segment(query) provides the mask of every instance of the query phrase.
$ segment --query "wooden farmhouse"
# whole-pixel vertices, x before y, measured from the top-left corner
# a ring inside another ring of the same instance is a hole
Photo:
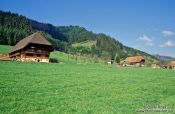
[[[167,68],[172,69],[174,69],[175,71],[175,61],[172,61],[167,64]]]
[[[37,32],[25,38],[20,41],[14,46],[9,54],[9,57],[13,60],[21,61],[36,62],[49,62],[49,56],[51,51],[53,51],[53,49],[51,43],[50,43],[39,33]]]
[[[123,62],[123,66],[133,66],[140,67],[144,66],[145,61],[144,57],[140,56],[135,56],[131,57],[127,57]]]

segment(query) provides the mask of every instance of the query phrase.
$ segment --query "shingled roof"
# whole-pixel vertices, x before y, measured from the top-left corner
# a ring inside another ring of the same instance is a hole
[[[166,65],[169,67],[175,67],[175,61],[171,61],[171,62]]]
[[[10,53],[17,51],[26,47],[29,43],[38,44],[47,45],[51,46],[51,42],[50,44],[39,32],[35,32],[37,33],[34,33],[31,35],[19,41],[12,49]]]
[[[132,63],[139,63],[143,61],[145,61],[144,57],[140,56],[135,56],[131,57],[128,57],[123,61],[129,64]]]

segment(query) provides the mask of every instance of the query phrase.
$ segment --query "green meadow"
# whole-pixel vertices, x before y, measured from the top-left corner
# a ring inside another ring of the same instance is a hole
[[[0,114],[19,114],[23,113],[32,114],[138,114],[143,114],[143,112],[139,112],[140,110],[149,109],[153,109],[151,108],[157,106],[162,107],[159,109],[170,111],[165,113],[171,114],[175,113],[175,71],[166,69],[138,68],[127,68],[119,67],[97,63],[92,63],[88,62],[84,63],[82,62],[76,63],[74,59],[68,59],[66,54],[58,52],[51,53],[51,57],[57,58],[64,63],[60,64],[52,63],[33,63],[9,61],[0,61]],[[155,114],[152,111],[151,114]],[[166,112],[160,112],[163,114]]]

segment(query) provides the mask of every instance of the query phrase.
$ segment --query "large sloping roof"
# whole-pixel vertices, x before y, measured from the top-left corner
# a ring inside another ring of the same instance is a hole
[[[22,49],[28,45],[30,43],[39,44],[46,45],[50,45],[51,47],[51,43],[48,42],[40,33],[36,32],[37,33],[34,33],[31,35],[19,41],[12,49],[10,53],[11,53],[18,50]]]
[[[144,58],[143,56],[134,56],[132,57],[128,57],[123,61],[129,64],[132,63],[139,63],[146,60]]]
[[[171,61],[171,62],[166,65],[169,67],[175,67],[175,61]]]

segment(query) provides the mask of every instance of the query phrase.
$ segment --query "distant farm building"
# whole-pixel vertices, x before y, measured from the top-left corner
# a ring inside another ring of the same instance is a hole
[[[152,64],[151,67],[154,68],[160,68],[160,65],[158,64]]]
[[[167,64],[167,68],[172,69],[174,69],[175,71],[175,61],[172,61]]]
[[[145,61],[144,57],[140,56],[135,56],[131,57],[127,57],[123,62],[123,66],[133,66],[140,67],[144,66]]]
[[[53,49],[51,43],[50,43],[39,33],[37,32],[25,38],[20,41],[14,46],[9,54],[9,57],[14,60],[20,61],[37,62],[49,62],[49,56],[51,51],[53,51]]]

